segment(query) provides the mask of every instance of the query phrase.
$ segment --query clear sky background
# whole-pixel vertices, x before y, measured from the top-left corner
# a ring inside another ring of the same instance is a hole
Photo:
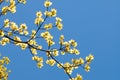
[[[79,57],[84,57],[91,53],[95,56],[95,60],[92,62],[91,67],[91,71],[87,73],[82,69],[80,68],[74,71],[73,75],[74,77],[76,73],[80,73],[83,77],[83,80],[120,80],[119,73],[120,75],[120,64],[119,60],[120,56],[120,0],[52,0],[53,4],[53,7],[57,9],[58,11],[58,16],[62,18],[63,19],[64,27],[62,31],[59,31],[56,29],[52,31],[52,35],[53,33],[55,38],[57,41],[60,34],[64,34],[66,39],[67,40],[72,39],[71,38],[76,40],[79,45],[78,49],[82,52],[81,53]],[[64,73],[64,71],[59,69],[55,67],[49,67],[48,65],[44,65],[43,69],[38,69],[35,62],[31,60],[31,55],[29,51],[28,50],[24,51],[23,51],[18,47],[11,45],[9,45],[4,47],[0,46],[0,53],[1,53],[5,56],[9,56],[11,60],[11,64],[7,67],[12,70],[12,72],[9,76],[9,80],[68,80],[68,76]],[[1,23],[3,19],[8,18],[13,21],[14,21],[18,24],[22,23],[26,23],[29,27],[29,29],[32,29],[36,27],[34,24],[35,15],[36,11],[40,10],[44,11],[43,2],[45,0],[27,0],[27,4],[23,5],[21,4],[17,6],[17,12],[13,15],[14,14],[9,14],[5,16],[0,19],[0,23]],[[61,61],[68,60],[70,56],[66,56],[60,58]]]

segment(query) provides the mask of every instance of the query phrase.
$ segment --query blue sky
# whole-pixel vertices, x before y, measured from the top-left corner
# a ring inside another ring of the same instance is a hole
[[[79,44],[79,47],[78,47],[81,52],[80,57],[84,57],[90,53],[91,53],[95,56],[95,60],[92,62],[91,67],[91,71],[87,73],[82,69],[81,68],[77,70],[73,71],[76,73],[80,73],[83,77],[83,80],[119,80],[120,68],[119,70],[120,64],[119,62],[120,50],[120,9],[119,0],[68,0],[52,0],[53,4],[53,8],[54,6],[58,11],[58,16],[59,16],[63,19],[64,27],[62,31],[54,30],[53,31],[54,36],[57,40],[60,34],[64,34],[66,39],[67,40],[72,39],[71,38],[76,40]],[[1,53],[5,56],[9,56],[11,60],[11,64],[7,67],[12,70],[12,72],[9,77],[9,80],[57,80],[68,80],[68,75],[64,74],[63,70],[59,70],[58,68],[54,67],[50,67],[46,64],[42,69],[38,69],[35,62],[31,60],[31,55],[29,51],[28,50],[24,51],[21,51],[21,49],[12,45],[9,45],[4,47],[0,46],[0,53]],[[1,23],[3,19],[8,18],[13,21],[14,21],[19,24],[22,23],[26,23],[29,27],[29,29],[33,29],[35,27],[34,22],[35,15],[36,11],[43,10],[44,12],[43,1],[45,0],[38,0],[32,1],[34,0],[28,0],[26,5],[21,4],[17,6],[17,11],[14,15],[10,14],[1,18],[0,21]],[[66,60],[70,57],[68,56],[63,57],[59,58],[62,60],[66,59]],[[75,74],[72,75],[75,76]]]

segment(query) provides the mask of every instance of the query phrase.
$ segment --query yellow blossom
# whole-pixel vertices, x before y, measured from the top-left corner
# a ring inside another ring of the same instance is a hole
[[[20,46],[22,50],[25,50],[26,49],[28,45],[24,43],[21,43]]]
[[[74,49],[70,49],[70,53],[73,54],[79,55],[80,53],[78,49],[72,48]]]
[[[0,37],[3,37],[4,35],[4,33],[1,29],[0,31]]]
[[[41,62],[42,63],[43,62],[43,58],[42,57],[34,56],[33,59],[34,60],[38,61],[36,62]]]
[[[60,55],[59,54],[59,51],[56,49],[53,50],[53,55],[56,56]]]
[[[30,33],[26,30],[24,31],[23,32],[24,35],[28,35]]]
[[[43,62],[43,58],[41,57],[40,57],[37,59],[39,60],[37,61],[42,63]]]
[[[16,41],[18,41],[13,43],[18,46],[19,45],[21,44],[19,43],[18,42],[21,42],[21,38],[17,36],[14,36],[14,40]]]
[[[16,36],[14,36],[14,40],[17,41],[21,41],[20,37]]]
[[[45,16],[50,17],[52,16],[52,12],[48,11],[45,11],[44,15],[45,13]]]
[[[36,36],[35,37],[36,31],[37,30],[32,30],[32,32],[31,37],[35,38]]]
[[[8,9],[11,13],[15,13],[16,12],[16,8],[15,3],[14,5],[10,5]]]
[[[15,0],[10,0],[10,4],[8,8],[8,9],[11,13],[15,13],[16,11],[16,7],[15,3],[16,5]]]
[[[88,72],[89,70],[90,72],[90,67],[87,63],[84,68],[86,69],[84,70]]]
[[[48,0],[46,0],[44,3],[45,8],[46,7],[50,7],[52,4],[53,3]]]
[[[41,37],[42,37],[46,40],[48,41],[49,40],[53,39],[53,36],[47,31],[42,33],[41,32]]]
[[[8,80],[8,77],[9,71],[6,67],[6,65],[8,65],[10,61],[8,57],[2,57],[4,58],[0,59],[0,80]]]
[[[46,64],[49,64],[50,66],[54,66],[56,62],[52,59],[50,59],[46,61]]]
[[[77,42],[76,41],[72,39],[72,40],[69,41],[69,42],[73,47],[77,47]]]
[[[34,40],[30,40],[28,43],[31,45],[35,45],[36,43],[36,41]]]
[[[69,67],[70,65],[69,61],[68,63],[67,61],[64,65],[64,67]]]
[[[56,25],[59,30],[62,30],[63,26],[63,24],[61,23],[59,23]]]
[[[94,58],[95,57],[91,54],[88,55],[90,56],[86,56],[86,60],[87,62],[91,62]]]
[[[38,68],[42,68],[43,67],[43,63],[39,62],[37,64]]]
[[[59,23],[57,22],[62,22],[62,19],[58,17],[56,17],[56,22]]]
[[[10,23],[9,19],[5,19],[7,20],[4,20],[4,26],[5,28],[9,27],[9,21]]]
[[[47,30],[52,28],[52,23],[48,23],[50,24],[46,24],[45,23],[44,28]]]
[[[7,38],[2,38],[2,40],[0,42],[3,46],[7,44],[5,43],[9,43],[11,41]]]
[[[64,35],[61,35],[60,37],[60,41],[64,40]]]
[[[34,56],[33,55],[32,60],[34,60],[38,61],[39,57],[38,56]]]
[[[61,35],[59,39],[61,41],[59,43],[63,45],[64,37],[64,35]]]
[[[79,59],[72,59],[72,63],[77,66],[82,65],[80,64],[84,64],[84,60],[81,58]]]
[[[67,74],[71,74],[74,68],[70,66],[72,65],[68,62],[67,61],[64,65],[65,69],[65,71]]]
[[[10,61],[8,57],[3,57],[4,62],[5,64],[9,64]]]
[[[70,44],[67,42],[62,43],[65,45],[65,50],[63,51],[68,52],[70,51]]]
[[[42,12],[40,11],[36,13],[36,17],[42,17]]]
[[[44,21],[43,18],[39,17],[36,18],[34,23],[37,25],[38,25]]]
[[[12,22],[10,22],[10,29],[14,31],[17,31],[18,29],[18,27],[16,23]]]
[[[24,22],[24,24],[21,24],[20,27],[21,29],[26,30],[27,30],[27,26]]]
[[[62,19],[58,17],[56,17],[56,25],[59,30],[62,30],[63,26],[62,22],[61,24],[62,20]]]
[[[47,39],[48,46],[51,46],[55,44],[55,42],[53,40],[49,39],[48,41]]]
[[[57,10],[55,9],[51,9],[52,16],[56,16],[57,12]]]
[[[77,78],[76,76],[75,80],[82,80],[82,76],[78,74],[77,73]]]
[[[31,48],[31,51],[33,55],[36,55],[37,54],[37,50],[33,48]]]
[[[3,8],[2,6],[2,14],[6,15],[8,10],[8,6],[4,6]]]
[[[36,30],[32,30],[32,34],[35,34],[36,32]]]

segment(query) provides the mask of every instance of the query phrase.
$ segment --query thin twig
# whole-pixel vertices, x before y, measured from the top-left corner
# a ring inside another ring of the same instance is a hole
[[[48,53],[53,60],[55,60],[56,63],[58,64],[66,71],[66,68],[58,61],[57,60],[58,59],[56,59],[51,55],[49,51],[48,52]],[[71,80],[72,78],[70,74],[66,72],[67,76],[68,75]]]
[[[48,17],[46,16],[45,15],[44,21],[39,25],[38,26],[38,30],[37,28],[36,32],[33,37],[28,40],[28,42],[33,39],[41,28],[42,26],[45,22]],[[48,7],[46,10],[48,11]]]

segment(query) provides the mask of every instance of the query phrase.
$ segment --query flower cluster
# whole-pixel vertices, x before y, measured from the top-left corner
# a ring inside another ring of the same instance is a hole
[[[25,36],[29,34],[28,30],[27,29],[27,25],[23,23],[22,25],[21,23],[19,27],[15,22],[11,22],[9,19],[5,19],[7,20],[4,20],[4,27],[3,25],[4,29],[6,29],[10,31],[0,30],[0,35],[1,41],[0,39],[0,44],[4,46],[5,45],[8,43],[10,43],[10,39],[13,38],[14,42],[15,45],[20,46],[22,50],[25,50],[27,48],[28,44],[24,43],[22,43],[22,41],[20,37],[15,35],[16,34],[21,35],[25,35]]]
[[[59,39],[60,40],[59,43],[61,46],[61,54],[64,55],[66,53],[74,54],[79,55],[80,53],[80,52],[77,48],[76,50],[77,44],[77,42],[76,41],[72,39],[68,41],[64,41],[64,35],[61,35]]]
[[[62,21],[62,19],[58,17],[56,17],[56,25],[59,30],[62,30],[63,26]]]
[[[51,66],[56,66],[61,69],[62,68],[71,80],[82,80],[82,76],[78,74],[77,75],[75,78],[71,78],[73,77],[71,76],[74,70],[79,68],[80,66],[85,69],[86,72],[90,71],[90,64],[94,57],[92,54],[89,55],[84,59],[80,57],[81,58],[74,58],[69,61],[63,62],[60,61],[56,58],[59,56],[67,55],[67,54],[79,56],[80,55],[80,51],[77,49],[78,43],[73,39],[66,41],[64,35],[62,35],[60,36],[58,42],[60,43],[55,42],[53,38],[54,38],[54,36],[50,31],[50,29],[57,28],[58,30],[62,30],[63,28],[62,20],[61,18],[57,16],[57,11],[55,8],[51,8],[52,4],[53,3],[49,0],[45,0],[44,5],[44,6],[46,9],[44,12],[40,11],[36,12],[36,16],[34,21],[36,28],[37,29],[28,30],[29,27],[24,23],[18,25],[14,22],[7,19],[4,20],[4,23],[2,28],[0,28],[0,45],[4,46],[9,43],[12,44],[16,45],[14,46],[19,46],[22,50],[26,50],[27,49],[31,52],[32,58],[32,60],[36,62],[38,68],[42,68],[44,63],[45,63]],[[18,0],[18,2],[15,2],[15,0],[10,0],[10,5],[6,6],[5,5],[2,9],[1,15],[5,15],[9,12],[15,13],[16,11],[16,6],[19,2],[20,3],[26,4],[26,0]],[[2,69],[5,67],[2,65],[10,63],[9,62],[9,58],[5,57],[4,58],[0,60],[0,79],[4,78],[6,76],[8,76],[8,73],[5,71],[8,69]],[[47,49],[42,47],[45,45],[43,45],[41,40],[45,41],[47,44]],[[41,53],[45,53],[46,57],[45,58],[39,55],[43,54]],[[45,21],[49,18],[49,20],[52,19],[54,19],[50,21],[56,21],[54,22]],[[59,45],[59,47],[55,47],[54,49],[55,44]],[[0,0],[0,3],[4,1],[2,0]],[[44,58],[44,62],[43,60]]]
[[[56,43],[52,40],[53,38],[53,36],[47,31],[42,33],[41,32],[41,37],[43,37],[46,41],[48,45],[49,46],[51,46]]]
[[[50,10],[52,11],[45,11],[44,15],[45,14],[47,17],[55,17],[57,14],[57,10],[53,8],[53,9]]]
[[[33,55],[32,60],[35,60],[37,63],[38,68],[42,68],[43,66],[43,58],[38,56],[34,56]]]
[[[87,72],[90,71],[90,65],[91,61],[95,58],[94,57],[92,54],[88,54],[90,55],[86,56],[86,60],[85,69]]]
[[[43,15],[41,11],[40,11],[36,13],[36,18],[34,23],[37,25],[38,25],[44,21],[43,17],[42,19],[42,15]]]
[[[0,56],[0,80],[8,80],[8,76],[9,72],[10,72],[12,71],[8,70],[6,66],[4,65],[8,65],[10,61],[8,57],[3,57],[1,58]]]
[[[27,30],[27,26],[24,22],[22,25],[21,23],[19,27],[15,22],[13,22],[8,19],[7,19],[5,20],[4,21],[4,28],[8,28],[12,31],[14,31],[17,33],[24,35],[28,35],[29,34]],[[10,37],[12,34],[12,32],[11,33]],[[10,33],[10,32],[9,31],[9,33]]]
[[[54,61],[56,60],[50,59],[46,61],[46,64],[49,64],[50,66],[54,66],[56,62]]]
[[[51,29],[53,27],[52,23],[48,23],[50,24],[45,24],[44,27],[45,30]]]
[[[69,79],[72,80],[83,80],[81,75],[79,74],[77,74],[76,78]]]
[[[17,2],[14,0],[0,0],[0,3],[5,2],[9,2],[9,5],[6,5],[2,7],[1,15],[5,15],[9,12],[14,13],[16,12],[16,6],[18,3],[22,3],[25,4],[26,2],[26,0],[18,0]]]

